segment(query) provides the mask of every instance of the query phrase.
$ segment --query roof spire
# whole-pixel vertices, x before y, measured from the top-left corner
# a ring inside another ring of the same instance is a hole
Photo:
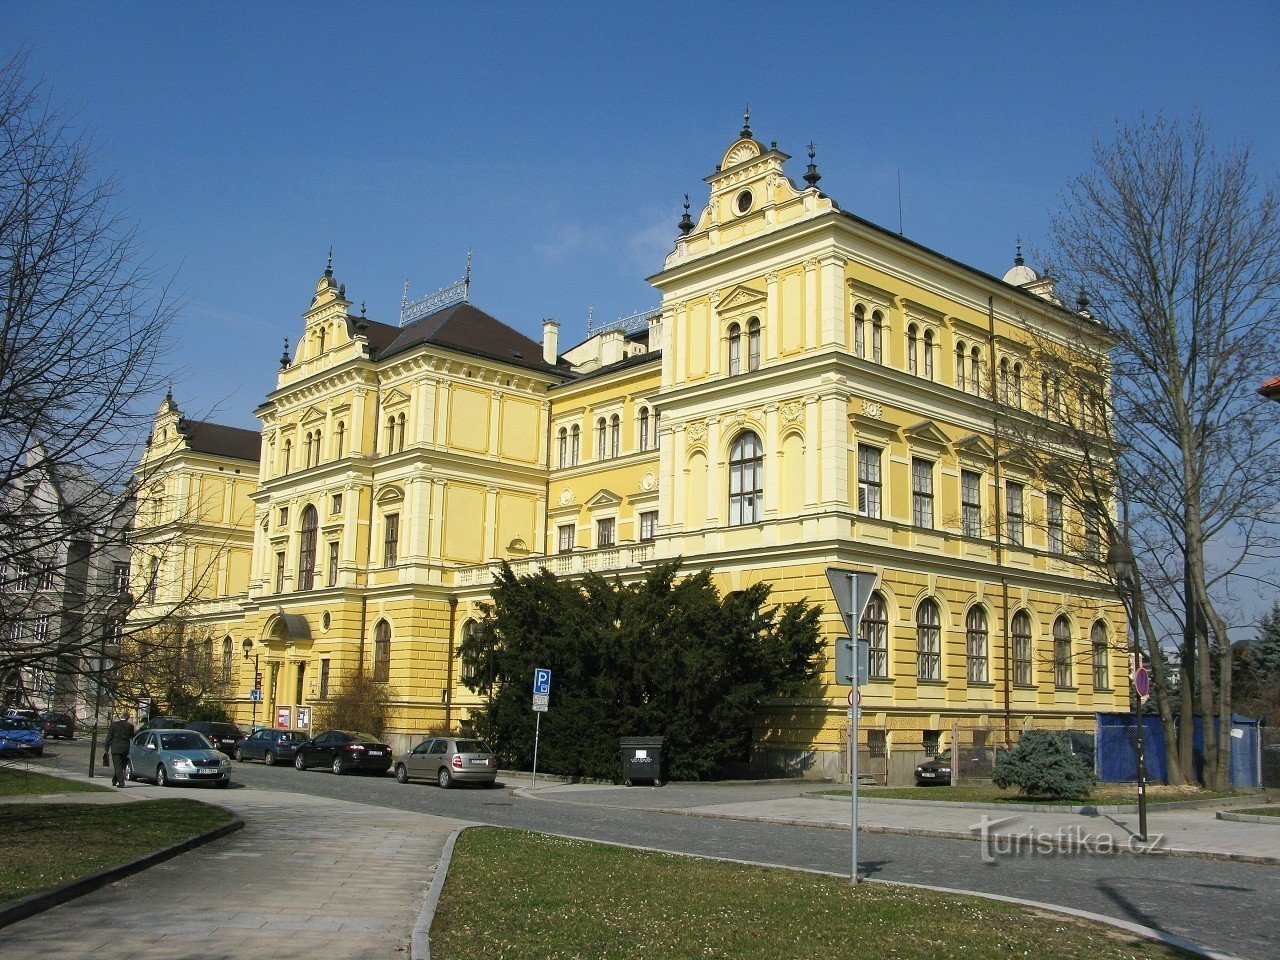
[[[680,231],[682,235],[686,235],[693,230],[694,224],[690,216],[690,203],[689,196],[686,192],[684,196],[684,201],[683,205],[684,213],[678,225]]]
[[[1081,286],[1078,291],[1076,301],[1078,312],[1083,313],[1088,313],[1089,301],[1088,296],[1083,286]]]
[[[327,266],[324,273],[325,277],[330,278],[333,276],[333,249],[330,245],[328,252]]]
[[[740,138],[751,138],[753,135],[750,126],[750,111],[749,104],[744,106],[743,121],[743,127],[740,133]]]
[[[284,341],[283,353],[280,359],[281,369],[287,369],[290,363],[289,348],[289,341],[286,337]]]
[[[469,246],[467,253],[467,257],[463,283],[463,290],[462,299],[466,302],[469,292],[469,286],[471,279],[473,253]]]
[[[816,151],[814,143],[810,142],[808,146],[808,155],[810,162],[804,175],[803,179],[808,183],[809,187],[816,189],[817,183],[821,180],[821,175],[818,171],[815,163]]]
[[[1016,246],[1015,265],[1019,266],[1024,265],[1025,261],[1022,252],[1022,240],[1020,234],[1016,239]]]

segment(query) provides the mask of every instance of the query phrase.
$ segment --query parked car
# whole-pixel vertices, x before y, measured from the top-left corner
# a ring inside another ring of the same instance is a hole
[[[143,723],[140,729],[146,730],[169,729],[182,729],[187,727],[187,720],[177,717],[164,715],[156,715]]]
[[[268,766],[281,762],[293,762],[296,752],[297,746],[308,741],[308,734],[303,731],[263,727],[255,730],[248,737],[237,744],[234,756],[237,761],[261,760]]]
[[[392,765],[392,752],[390,747],[369,734],[353,731],[330,730],[322,732],[312,739],[297,745],[294,760],[295,770],[305,770],[313,766],[328,766],[334,774],[340,775],[358,770],[386,772]]]
[[[75,718],[67,714],[47,711],[39,716],[39,720],[45,739],[51,739],[58,738],[70,740],[74,738]]]
[[[448,788],[457,783],[478,783],[489,787],[494,784],[498,770],[498,759],[484,741],[472,738],[434,738],[425,740],[396,760],[395,773],[398,781],[403,784],[416,777],[434,780],[443,788]]]
[[[223,722],[195,721],[185,725],[185,728],[201,733],[214,747],[229,756],[233,756],[238,741],[244,739],[244,734],[235,724]]]
[[[37,720],[41,714],[36,709],[10,707],[5,712],[5,717],[32,720]]]
[[[150,779],[160,786],[174,786],[180,783],[209,783],[225,788],[230,783],[230,760],[214,748],[202,734],[192,730],[165,728],[144,730],[131,740],[125,773],[128,780]]]
[[[26,718],[6,716],[0,719],[0,756],[43,756],[45,741],[35,721]]]

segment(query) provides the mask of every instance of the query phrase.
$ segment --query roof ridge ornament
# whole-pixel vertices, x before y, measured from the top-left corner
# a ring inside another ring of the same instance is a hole
[[[469,302],[469,287],[471,280],[473,253],[468,248],[466,266],[463,278],[428,295],[413,301],[408,300],[408,280],[404,281],[400,326],[404,326],[444,308],[459,303]]]
[[[821,175],[818,171],[814,161],[816,154],[815,144],[811,141],[808,147],[808,156],[810,161],[803,178],[808,184],[810,188],[816,188],[818,183],[821,179]]]
[[[686,235],[694,229],[694,224],[690,216],[690,203],[689,194],[684,194],[684,201],[683,206],[684,212],[682,217],[678,224],[678,227],[682,235]]]
[[[750,111],[749,104],[744,106],[743,121],[743,127],[739,134],[740,138],[752,138],[753,134],[750,125]]]
[[[1016,246],[1015,265],[1020,266],[1024,265],[1025,261],[1022,252],[1022,239],[1020,235],[1016,239]]]
[[[327,278],[332,278],[333,274],[333,248],[331,245],[328,250],[327,265],[323,275]]]

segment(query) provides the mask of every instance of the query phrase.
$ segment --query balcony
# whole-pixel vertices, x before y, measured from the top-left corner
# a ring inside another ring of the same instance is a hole
[[[654,557],[654,542],[648,541],[592,550],[577,551],[514,561],[508,564],[517,576],[527,576],[544,568],[557,576],[570,577],[592,572],[601,573],[636,569]],[[492,584],[498,564],[494,562],[458,568],[455,573],[455,587],[480,586]]]

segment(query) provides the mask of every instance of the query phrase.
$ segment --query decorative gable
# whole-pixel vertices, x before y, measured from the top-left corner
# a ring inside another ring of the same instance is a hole
[[[398,388],[394,388],[383,395],[382,404],[384,408],[390,408],[399,406],[408,403],[410,399],[409,394]]]
[[[622,502],[622,497],[606,489],[602,489],[586,501],[585,505],[589,508],[594,508],[610,506],[619,506]]]
[[[749,311],[756,308],[763,310],[767,299],[766,293],[744,285],[737,285],[726,296],[722,297],[716,308],[718,315],[723,316],[734,313]]]
[[[985,438],[975,433],[971,434],[956,442],[955,447],[957,452],[967,456],[972,459],[983,460],[992,460],[995,451]]]
[[[922,421],[906,429],[904,432],[909,442],[919,445],[930,446],[938,448],[946,448],[951,444],[946,434],[931,421]]]
[[[319,421],[324,421],[326,414],[322,410],[313,405],[304,410],[299,419],[300,423],[306,426]]]

